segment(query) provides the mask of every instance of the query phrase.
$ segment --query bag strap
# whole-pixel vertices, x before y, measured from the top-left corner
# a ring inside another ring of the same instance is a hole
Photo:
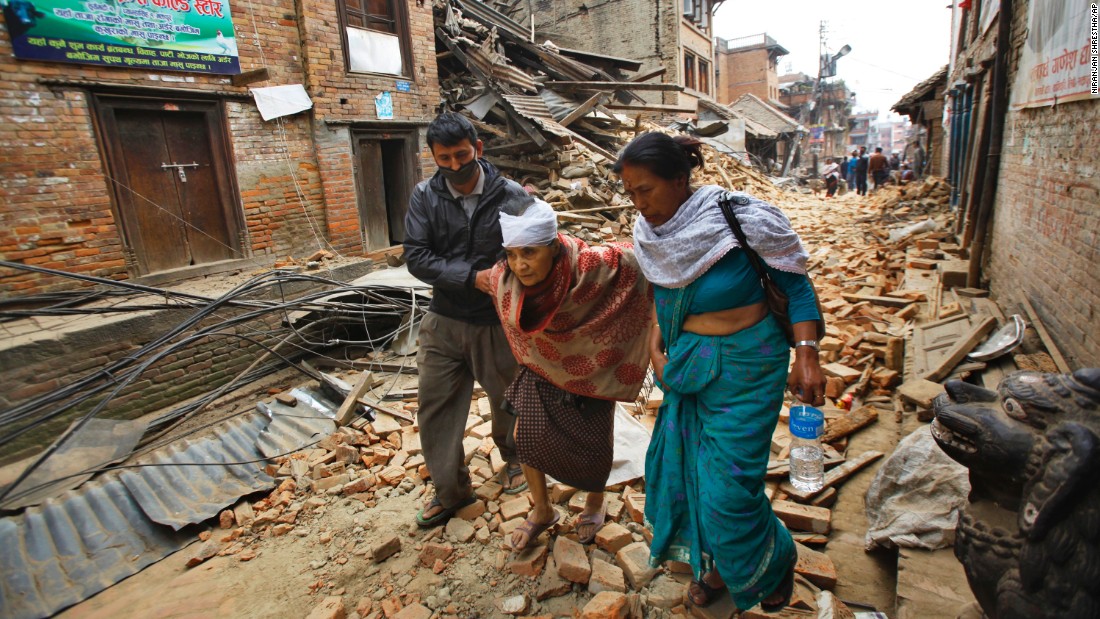
[[[754,270],[757,274],[760,280],[762,285],[766,286],[765,282],[771,280],[770,276],[765,269],[763,261],[754,249],[749,246],[746,236],[732,208],[730,197],[727,195],[718,202],[721,210],[741,247],[745,252]]]

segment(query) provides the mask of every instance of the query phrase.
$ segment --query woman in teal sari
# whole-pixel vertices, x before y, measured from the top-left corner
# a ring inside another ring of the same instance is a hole
[[[784,608],[791,596],[796,549],[790,534],[775,516],[763,489],[772,435],[787,388],[807,404],[824,404],[824,378],[819,365],[816,337],[819,314],[806,272],[806,253],[786,217],[777,208],[745,194],[729,193],[716,186],[691,187],[691,170],[703,163],[698,141],[655,133],[641,134],[625,148],[615,166],[640,215],[634,229],[636,255],[645,276],[654,284],[657,325],[651,340],[651,362],[665,393],[646,460],[646,519],[653,531],[651,562],[676,560],[690,563],[695,577],[688,591],[692,604],[706,605],[727,588],[740,611],[759,604],[768,611]],[[763,259],[770,276],[788,295],[796,342],[794,363],[789,372],[790,350],[783,330],[766,308],[762,284],[722,214],[718,201],[728,199],[750,245]]]

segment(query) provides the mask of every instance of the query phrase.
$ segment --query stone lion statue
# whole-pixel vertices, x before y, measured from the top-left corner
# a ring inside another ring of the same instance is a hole
[[[1100,368],[1081,369],[1070,375],[1017,372],[1006,377],[995,392],[960,381],[950,381],[934,403],[933,437],[947,454],[969,469],[972,492],[960,516],[954,552],[964,567],[971,588],[986,615],[996,619],[1079,619],[1100,617]]]

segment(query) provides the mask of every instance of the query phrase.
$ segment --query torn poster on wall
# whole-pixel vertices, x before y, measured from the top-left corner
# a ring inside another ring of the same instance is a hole
[[[66,0],[11,0],[3,6],[4,19],[11,35],[14,54],[19,59],[96,65],[135,69],[223,74],[241,73],[233,23],[228,0],[129,0],[94,2]]]

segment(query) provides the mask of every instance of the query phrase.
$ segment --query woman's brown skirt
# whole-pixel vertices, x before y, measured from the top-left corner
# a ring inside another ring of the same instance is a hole
[[[505,398],[517,416],[516,445],[519,460],[565,484],[584,491],[599,492],[604,490],[613,462],[614,402],[577,395],[561,389],[526,367],[521,366],[518,376],[505,393]]]

